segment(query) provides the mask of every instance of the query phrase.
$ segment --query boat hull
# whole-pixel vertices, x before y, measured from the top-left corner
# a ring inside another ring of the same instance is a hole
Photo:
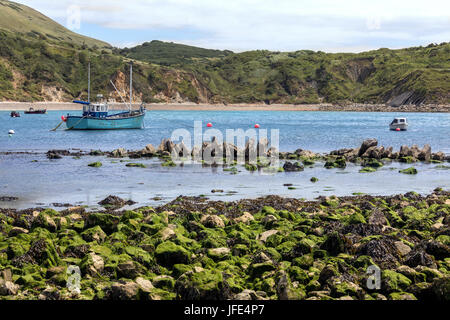
[[[111,119],[105,118],[98,118],[75,116],[68,116],[66,121],[66,125],[68,129],[73,130],[107,130],[130,129],[142,129],[144,125],[144,120],[145,114],[135,116],[127,117]]]
[[[47,110],[37,110],[33,111],[24,111],[24,114],[46,114],[47,112]]]
[[[390,126],[390,130],[394,130],[394,131],[398,129],[400,129],[402,131],[406,131],[408,128],[408,124],[391,124]]]

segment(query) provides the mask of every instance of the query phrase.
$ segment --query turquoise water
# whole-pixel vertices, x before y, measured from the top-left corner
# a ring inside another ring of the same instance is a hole
[[[397,149],[403,144],[409,145],[416,144],[422,146],[427,143],[431,145],[433,151],[442,151],[450,154],[450,114],[434,113],[410,113],[406,114],[386,113],[324,112],[246,111],[240,112],[230,111],[226,112],[204,111],[151,111],[147,113],[144,130],[110,131],[87,132],[81,131],[64,131],[50,132],[60,121],[61,116],[68,112],[52,111],[45,115],[24,115],[20,118],[9,118],[9,112],[0,112],[0,151],[26,150],[45,151],[52,149],[68,149],[72,148],[87,150],[93,149],[110,150],[121,147],[131,150],[138,150],[150,143],[158,146],[162,138],[170,137],[174,129],[185,128],[193,133],[194,121],[203,121],[204,131],[207,123],[212,122],[215,129],[219,129],[225,134],[225,129],[252,129],[257,122],[264,129],[280,129],[280,151],[293,151],[299,148],[320,152],[327,152],[341,148],[352,148],[358,146],[365,138],[377,138],[381,145],[392,146]],[[388,126],[395,116],[406,116],[410,124],[409,130],[404,132],[389,131]],[[11,138],[7,134],[12,128],[17,133]]]
[[[412,165],[396,163],[387,164],[374,173],[363,174],[359,173],[360,166],[349,164],[346,169],[324,169],[324,163],[319,162],[313,167],[300,172],[265,175],[258,172],[249,172],[239,166],[240,173],[234,175],[220,168],[203,168],[197,165],[186,165],[182,167],[164,168],[157,159],[146,160],[140,159],[135,162],[145,163],[147,168],[127,168],[125,163],[113,159],[98,157],[83,157],[79,159],[68,157],[58,160],[48,160],[44,153],[50,149],[112,150],[119,147],[135,150],[141,149],[149,143],[158,145],[162,138],[169,137],[174,129],[183,128],[193,131],[194,121],[201,120],[206,131],[206,122],[212,122],[215,129],[250,129],[257,123],[264,129],[280,129],[280,150],[291,151],[300,148],[321,152],[328,152],[335,149],[359,146],[365,138],[377,138],[380,144],[398,149],[402,144],[422,146],[428,142],[436,153],[439,149],[450,154],[450,114],[407,114],[411,128],[405,132],[388,131],[388,125],[393,118],[404,114],[379,113],[293,112],[232,112],[152,111],[146,115],[146,130],[108,131],[85,132],[81,131],[48,131],[59,123],[62,112],[51,112],[46,115],[24,115],[20,118],[11,119],[8,112],[0,112],[0,152],[13,151],[34,151],[38,154],[0,154],[0,196],[14,196],[20,199],[13,202],[0,202],[0,207],[25,208],[41,206],[52,208],[54,203],[66,203],[96,207],[98,202],[110,194],[137,201],[137,206],[163,204],[181,195],[194,196],[203,195],[216,200],[232,200],[276,194],[281,196],[310,199],[323,195],[335,195],[342,196],[360,192],[375,195],[389,195],[414,191],[425,194],[438,187],[450,190],[450,164],[413,164],[420,172],[412,176],[398,173],[399,169],[407,168]],[[94,161],[101,161],[104,165],[100,168],[91,168],[86,165]],[[309,182],[312,176],[319,178],[318,184]],[[9,138],[8,132],[11,128],[17,133]],[[224,193],[212,193],[212,189],[223,189]],[[290,190],[283,184],[292,184],[295,189]],[[155,196],[162,200],[154,200]]]

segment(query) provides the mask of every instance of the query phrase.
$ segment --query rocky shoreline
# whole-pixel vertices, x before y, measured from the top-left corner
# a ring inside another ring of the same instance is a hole
[[[59,212],[51,209],[30,209],[26,210],[0,209],[0,299],[40,300],[174,300],[413,300],[450,301],[450,192],[437,188],[432,194],[424,197],[413,192],[402,195],[390,196],[322,197],[315,201],[305,201],[274,196],[233,202],[208,201],[203,198],[180,197],[168,204],[156,208],[146,207],[127,211],[118,209],[127,202],[112,196],[102,201],[107,211],[88,213],[81,207],[68,208]],[[80,270],[79,291],[67,286],[67,282],[73,281],[72,270]],[[379,270],[379,282],[369,278],[368,270]]]
[[[384,104],[363,104],[359,103],[339,104],[319,103],[321,104],[267,104],[263,103],[247,104],[198,104],[186,102],[182,103],[154,103],[146,104],[147,110],[174,111],[178,110],[201,111],[322,111],[365,112],[433,112],[446,113],[450,112],[450,105],[446,104],[401,105],[395,106]],[[29,107],[40,108],[45,108],[50,111],[81,110],[80,107],[70,102],[37,102],[33,103],[25,102],[0,102],[0,111],[17,111],[28,110]],[[128,106],[124,107],[124,104],[112,102],[110,105],[111,110],[119,110],[128,109]],[[140,104],[134,104],[133,108],[139,108]]]
[[[213,165],[236,166],[238,158],[242,160],[248,170],[255,170],[270,167],[270,159],[277,158],[285,161],[284,168],[278,168],[287,171],[301,171],[307,166],[314,165],[315,161],[325,161],[325,168],[345,168],[348,162],[359,164],[364,168],[369,167],[373,169],[381,167],[387,162],[395,161],[412,164],[416,162],[435,163],[450,162],[450,156],[440,151],[433,153],[429,144],[420,149],[417,145],[410,146],[402,145],[399,151],[394,151],[392,147],[378,146],[377,139],[368,139],[363,142],[360,147],[339,149],[326,154],[320,154],[308,150],[298,149],[293,152],[281,152],[274,148],[270,148],[268,139],[262,139],[257,142],[253,139],[248,140],[244,149],[240,149],[234,145],[226,142],[219,144],[214,137],[211,142],[203,142],[202,146],[196,146],[190,150],[183,142],[176,144],[169,139],[163,139],[156,149],[151,143],[141,150],[134,151],[121,148],[111,151],[93,150],[89,151],[49,150],[46,155],[50,159],[60,159],[66,156],[76,157],[87,156],[106,156],[112,158],[146,159],[158,157],[166,164],[172,166],[176,165],[173,160],[185,161],[192,160],[200,161],[204,165]],[[297,161],[292,163],[289,161]]]

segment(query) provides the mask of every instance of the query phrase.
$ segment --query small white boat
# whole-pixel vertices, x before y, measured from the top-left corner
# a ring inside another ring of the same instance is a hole
[[[408,123],[406,118],[396,118],[391,122],[390,126],[390,130],[399,131],[406,131],[408,128]]]
[[[15,132],[14,130],[9,130],[8,134],[12,135],[16,133]]]

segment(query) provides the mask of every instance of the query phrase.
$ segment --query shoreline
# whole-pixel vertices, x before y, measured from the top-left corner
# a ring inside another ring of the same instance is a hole
[[[2,256],[4,267],[0,276],[5,300],[37,299],[42,300],[229,300],[341,300],[414,300],[445,301],[448,297],[448,284],[450,273],[447,260],[450,249],[446,232],[450,224],[450,192],[436,188],[433,193],[423,196],[413,192],[383,197],[362,196],[346,197],[321,197],[314,201],[304,201],[293,198],[270,196],[230,202],[206,201],[196,197],[180,197],[163,206],[123,210],[124,199],[110,196],[101,202],[106,211],[87,212],[82,206],[58,210],[37,208],[20,211],[0,209],[0,214],[4,235],[0,243],[6,249]],[[367,283],[367,271],[370,266],[379,272],[383,280],[375,292]],[[69,266],[78,270],[81,281],[68,287],[66,276]],[[38,273],[30,264],[40,268]]]
[[[266,104],[231,104],[227,105],[221,104],[205,104],[183,103],[151,103],[145,105],[148,111],[306,111],[341,112],[416,112],[443,113],[450,113],[450,105],[405,105],[397,107],[388,106],[383,104],[353,104],[345,105],[321,104],[302,105],[280,104],[264,105]],[[46,108],[49,111],[65,111],[82,110],[82,106],[69,102],[38,102],[34,103],[20,102],[0,102],[0,111],[22,111],[27,110],[31,107],[38,109]],[[110,103],[111,110],[120,110],[127,109],[126,105],[121,103]],[[138,108],[141,104],[133,104],[133,108]]]

